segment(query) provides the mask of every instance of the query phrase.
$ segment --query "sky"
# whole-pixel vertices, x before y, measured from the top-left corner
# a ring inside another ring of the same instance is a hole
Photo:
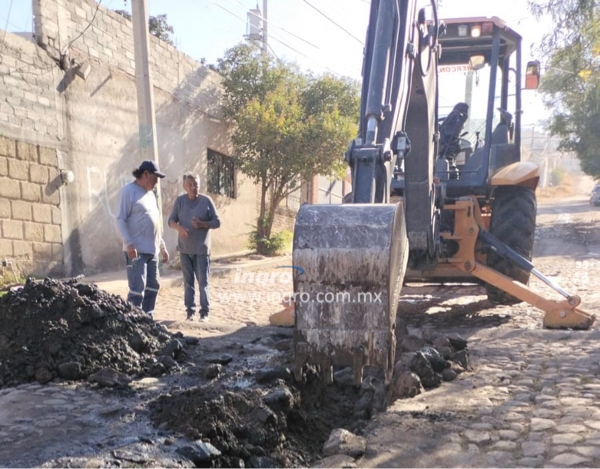
[[[370,8],[369,0],[268,0],[269,48],[278,58],[298,63],[302,69],[351,77],[360,81],[364,41]],[[167,14],[168,23],[174,27],[174,41],[178,49],[197,60],[204,59],[209,63],[213,63],[222,56],[225,50],[243,40],[247,29],[247,11],[257,7],[263,11],[263,0],[147,0],[149,15]],[[549,29],[549,22],[535,20],[528,10],[526,0],[442,0],[439,14],[440,18],[479,16],[498,16],[523,36],[523,61],[536,57],[531,54],[531,49]],[[0,0],[0,29],[11,31],[32,31],[31,0]],[[534,123],[547,115],[536,92],[523,93],[525,114],[522,119],[525,125]],[[103,0],[102,4],[108,8],[131,10],[131,0]]]

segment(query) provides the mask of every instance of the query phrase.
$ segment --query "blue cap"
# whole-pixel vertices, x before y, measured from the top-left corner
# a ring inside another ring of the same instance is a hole
[[[154,174],[160,178],[163,178],[167,175],[161,172],[160,172],[158,167],[156,163],[155,162],[150,160],[147,160],[142,162],[138,169],[141,171],[147,171],[153,174]]]

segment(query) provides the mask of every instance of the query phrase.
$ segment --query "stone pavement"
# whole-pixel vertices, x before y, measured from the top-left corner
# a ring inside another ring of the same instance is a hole
[[[209,282],[211,303],[210,321],[206,323],[185,321],[186,315],[183,300],[183,283],[180,271],[167,270],[161,277],[161,289],[158,297],[154,318],[173,332],[181,331],[187,334],[205,337],[229,333],[246,326],[264,326],[268,324],[270,315],[283,309],[281,301],[293,293],[290,267],[292,260],[291,256],[279,256],[273,258],[255,259],[243,258],[239,261],[230,263],[212,262]],[[128,290],[125,269],[124,271],[95,276],[85,277],[84,281],[95,283],[101,288],[109,292],[126,298]]]
[[[588,332],[506,329],[482,330],[468,337],[471,354],[472,371],[461,375],[458,380],[409,400],[398,401],[369,424],[368,439],[370,449],[359,465],[367,467],[600,467],[600,350],[597,345],[600,335],[598,329]]]

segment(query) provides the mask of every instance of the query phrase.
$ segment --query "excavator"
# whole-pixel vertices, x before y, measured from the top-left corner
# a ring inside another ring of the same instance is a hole
[[[344,155],[351,172],[352,191],[341,205],[303,205],[298,212],[293,243],[295,319],[294,344],[296,377],[300,380],[304,365],[315,365],[327,383],[332,381],[334,367],[351,366],[356,384],[362,383],[364,366],[380,367],[388,383],[393,373],[396,346],[395,327],[401,289],[406,279],[436,282],[475,280],[485,284],[490,302],[500,305],[524,301],[546,312],[544,327],[588,329],[596,317],[578,309],[580,298],[567,292],[536,270],[531,261],[534,238],[539,168],[534,163],[521,160],[521,139],[522,89],[536,89],[540,78],[540,62],[531,61],[522,69],[521,36],[496,17],[438,20],[435,2],[412,0],[372,0],[364,54],[359,133]],[[527,286],[532,274],[563,296],[562,300],[547,299]]]

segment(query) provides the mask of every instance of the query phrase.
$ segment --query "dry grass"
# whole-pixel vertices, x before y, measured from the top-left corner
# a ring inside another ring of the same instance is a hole
[[[545,200],[567,197],[574,195],[575,191],[574,188],[573,179],[571,175],[567,174],[564,177],[564,181],[559,185],[555,186],[551,186],[543,188],[539,188],[536,192],[536,196],[538,201]]]

